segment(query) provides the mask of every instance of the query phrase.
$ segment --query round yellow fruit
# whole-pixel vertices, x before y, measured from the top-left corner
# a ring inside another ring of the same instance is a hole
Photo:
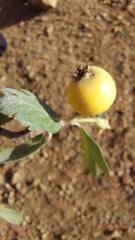
[[[92,116],[95,115],[102,113],[109,109],[110,107],[113,103],[116,97],[116,86],[114,81],[110,74],[105,70],[99,67],[95,66],[87,66],[82,69],[77,68],[77,73],[75,74],[74,75],[72,80],[67,87],[67,90],[66,95],[68,100],[70,104],[73,108],[75,112],[84,115]]]

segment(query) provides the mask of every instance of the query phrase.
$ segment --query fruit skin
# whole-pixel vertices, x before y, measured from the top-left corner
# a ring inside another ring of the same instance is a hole
[[[102,113],[109,109],[110,107],[113,103],[116,97],[116,86],[114,81],[110,74],[105,70],[99,67],[95,66],[87,66],[82,69],[78,69],[77,73],[73,79],[69,84],[67,87],[66,95],[69,102],[77,114],[78,113],[84,115],[92,116],[95,115]]]

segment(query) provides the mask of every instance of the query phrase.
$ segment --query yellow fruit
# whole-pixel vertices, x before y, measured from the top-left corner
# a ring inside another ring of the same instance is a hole
[[[114,81],[110,74],[108,72],[101,68],[96,66],[87,66],[82,69],[77,68],[77,73],[73,76],[73,80],[71,81],[67,87],[67,93],[66,91],[67,98],[69,102],[75,111],[76,112],[83,115],[93,116],[104,112],[110,108],[110,107],[113,103],[116,97],[116,86]]]

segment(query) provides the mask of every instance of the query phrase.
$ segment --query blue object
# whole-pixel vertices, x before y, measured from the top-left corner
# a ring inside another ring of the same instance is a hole
[[[7,44],[5,39],[1,33],[0,34],[0,56],[2,56],[7,47]]]

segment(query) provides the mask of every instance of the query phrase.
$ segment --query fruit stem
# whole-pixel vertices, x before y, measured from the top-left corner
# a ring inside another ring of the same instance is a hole
[[[67,125],[73,125],[80,126],[82,122],[83,123],[95,123],[98,128],[100,133],[101,133],[106,129],[111,129],[110,125],[109,124],[109,120],[104,118],[97,117],[93,118],[87,118],[81,117],[83,118],[75,117],[67,121],[65,121],[61,120],[61,123],[63,127]]]
[[[97,120],[97,118],[75,118],[71,120],[70,119],[70,124],[73,125],[77,123],[95,123]]]

